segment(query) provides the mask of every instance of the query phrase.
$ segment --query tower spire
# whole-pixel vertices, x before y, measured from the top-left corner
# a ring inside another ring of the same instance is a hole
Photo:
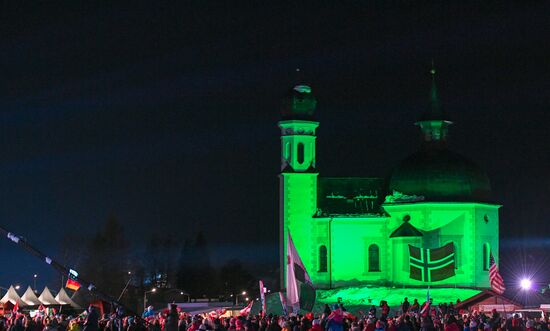
[[[421,116],[418,122],[414,123],[420,127],[424,136],[425,141],[446,141],[447,127],[452,123],[445,112],[441,104],[437,90],[436,77],[436,71],[433,59],[432,60],[432,64],[430,72],[431,78],[431,86],[429,103],[428,107]]]

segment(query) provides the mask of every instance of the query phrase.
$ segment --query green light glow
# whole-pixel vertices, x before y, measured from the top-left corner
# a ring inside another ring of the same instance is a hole
[[[498,262],[499,250],[499,205],[487,203],[486,195],[490,190],[489,182],[485,175],[467,161],[442,147],[415,155],[408,167],[401,167],[399,173],[394,172],[390,185],[399,186],[395,190],[403,193],[400,199],[390,199],[380,206],[378,194],[383,191],[381,181],[364,178],[348,178],[333,182],[339,185],[318,185],[318,174],[316,168],[316,130],[319,124],[313,120],[284,119],[278,123],[281,131],[280,217],[280,261],[281,283],[284,288],[286,271],[286,237],[289,229],[297,250],[315,286],[319,289],[361,285],[422,287],[428,285],[439,287],[467,287],[490,288],[486,257],[490,251]],[[441,247],[452,242],[455,248],[455,275],[442,280],[426,282],[410,278],[409,245],[429,249]],[[431,110],[426,118],[418,123],[430,140],[443,140],[450,121],[446,121],[434,91]],[[416,229],[416,236],[389,236],[402,225],[405,219]],[[479,292],[453,292],[447,289],[449,295],[444,301],[450,301],[474,295]],[[378,293],[369,293],[370,297],[388,300]],[[403,299],[403,292],[395,295]],[[335,295],[345,297],[351,293]]]
[[[417,298],[421,305],[425,301],[427,290],[426,288],[400,288],[378,287],[351,287],[332,290],[318,290],[316,306],[323,306],[325,303],[331,305],[337,302],[338,298],[342,298],[344,304],[347,308],[356,307],[365,307],[369,306],[368,299],[372,299],[370,304],[379,306],[381,300],[387,301],[390,307],[398,307],[406,296],[412,304],[414,298]],[[445,303],[456,303],[457,298],[462,301],[480,293],[481,290],[454,288],[430,288],[430,298],[433,298],[434,304]]]

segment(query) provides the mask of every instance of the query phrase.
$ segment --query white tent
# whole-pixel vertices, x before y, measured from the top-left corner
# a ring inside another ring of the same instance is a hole
[[[56,301],[54,297],[50,291],[47,286],[46,286],[39,297],[38,298],[42,304],[47,305],[59,305],[59,302]]]
[[[21,297],[21,300],[26,304],[30,306],[34,306],[42,304],[30,286],[29,285],[27,289],[25,292]]]
[[[0,304],[5,304],[9,302],[14,305],[17,303],[19,307],[23,307],[27,305],[21,300],[21,299],[13,286],[10,286],[10,287],[5,295],[0,300]]]
[[[72,300],[64,289],[63,286],[59,291],[55,298],[56,301],[63,305],[69,305],[74,308],[76,309],[80,309],[81,307]]]

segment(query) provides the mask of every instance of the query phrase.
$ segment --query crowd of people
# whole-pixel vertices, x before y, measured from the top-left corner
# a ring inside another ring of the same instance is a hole
[[[0,317],[0,331],[502,331],[549,331],[550,320],[541,316],[533,318],[522,317],[517,314],[506,317],[494,310],[490,313],[464,311],[455,309],[453,304],[432,305],[430,301],[420,305],[416,299],[411,304],[406,297],[394,314],[384,300],[379,307],[371,306],[368,311],[359,311],[351,315],[341,303],[330,307],[326,304],[322,313],[291,314],[287,316],[251,314],[234,317],[221,317],[210,314],[192,316],[179,310],[176,305],[162,311],[154,311],[151,306],[142,316],[126,316],[119,310],[101,317],[97,308],[92,307],[76,317],[59,314],[52,316],[37,315],[33,317],[27,314],[16,314]]]

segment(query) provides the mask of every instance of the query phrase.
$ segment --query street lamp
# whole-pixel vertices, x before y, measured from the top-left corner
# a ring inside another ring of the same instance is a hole
[[[147,303],[147,295],[148,293],[152,293],[156,292],[156,288],[151,288],[153,289],[149,291],[145,291],[144,294],[144,298],[143,309],[144,313],[146,311]]]
[[[33,275],[34,285],[33,287],[35,292],[37,291],[36,284],[37,276],[39,275],[35,274]]]
[[[239,304],[239,296],[243,296],[244,297],[247,293],[246,291],[242,291],[242,293],[238,294],[235,295],[235,305],[238,306]]]
[[[21,289],[20,288],[20,285],[16,285],[15,288],[17,290]]]

